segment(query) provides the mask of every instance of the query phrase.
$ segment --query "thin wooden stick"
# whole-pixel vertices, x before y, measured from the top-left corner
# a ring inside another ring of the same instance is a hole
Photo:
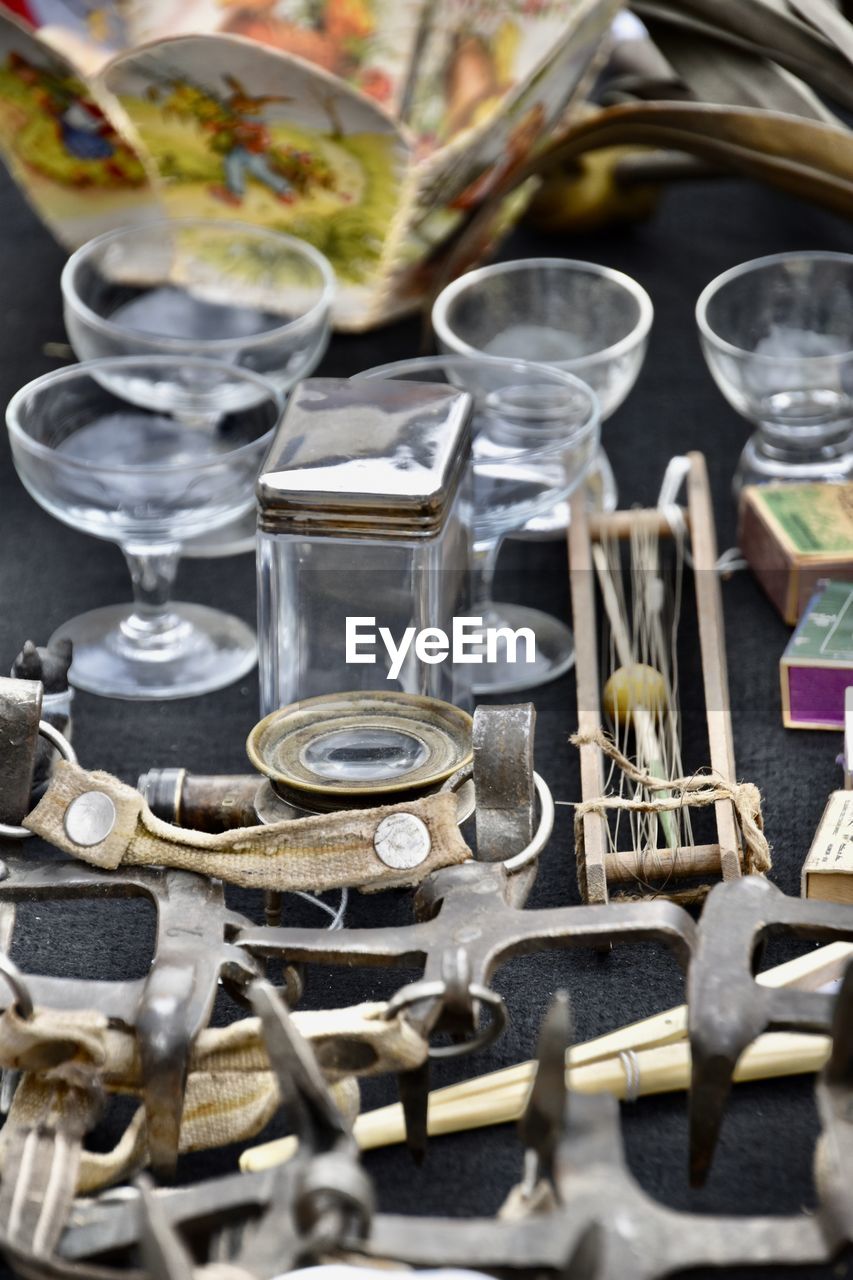
[[[572,498],[568,536],[573,624],[576,655],[576,678],[579,732],[583,735],[595,733],[600,727],[600,690],[596,644],[595,597],[593,569],[588,531],[587,498],[581,486]],[[605,862],[609,847],[608,830],[605,815],[590,812],[583,816],[585,885],[581,886],[584,897],[589,903],[607,903],[608,895]],[[604,788],[603,755],[592,742],[580,747],[581,792],[585,799],[602,795]]]
[[[634,662],[634,648],[614,588],[605,552],[600,543],[592,543],[592,556],[601,592],[604,608],[608,619],[620,665],[624,668],[630,668]],[[662,750],[653,715],[648,708],[638,702],[630,708],[630,718],[633,723],[638,763],[656,776],[666,776],[662,761]],[[659,817],[666,839],[671,847],[679,844],[675,821],[671,813],[661,813]],[[661,797],[670,794],[662,791]]]
[[[607,513],[590,513],[589,518],[589,531],[593,540],[607,538],[626,540],[632,536],[638,526],[647,526],[649,531],[661,537],[672,537],[672,528],[666,513],[657,508],[633,508],[626,510],[618,510]],[[689,528],[689,520],[686,510],[681,511],[686,524]]]
[[[688,455],[690,466],[687,483],[696,606],[698,622],[711,768],[725,781],[735,783],[735,764],[725,645],[725,633],[719,577],[716,567],[718,555],[706,463],[702,453],[692,452]],[[742,875],[739,835],[732,802],[724,800],[716,802],[715,811],[718,841],[721,851],[721,867],[724,881]]]
[[[620,665],[624,667],[630,666],[634,660],[633,649],[626,620],[622,616],[619,602],[613,584],[605,552],[601,544],[596,542],[592,544],[592,557],[602,596],[603,605],[609,622]]]
[[[568,1087],[582,1093],[608,1092],[623,1101],[627,1096],[629,1081],[637,1081],[632,1096],[644,1096],[688,1089],[690,1080],[690,1049],[686,1040],[633,1052],[630,1064],[623,1057],[608,1058],[582,1066],[569,1066],[566,1075]],[[741,1056],[734,1073],[735,1081],[753,1080],[820,1071],[828,1059],[831,1048],[830,1037],[795,1033],[768,1033],[759,1037]],[[523,1114],[529,1092],[529,1083],[513,1082],[497,1091],[482,1096],[447,1102],[429,1109],[428,1130],[432,1136],[515,1121]],[[385,1108],[357,1117],[354,1133],[360,1148],[365,1150],[402,1142],[406,1136],[395,1115],[382,1114]]]
[[[569,1085],[582,1091],[611,1091],[623,1098],[626,1084],[626,1063],[620,1055],[634,1053],[641,1094],[688,1087],[689,1053],[687,1042],[687,1007],[682,1005],[618,1029],[572,1049],[566,1059]],[[427,1131],[433,1136],[513,1120],[521,1114],[536,1064],[525,1062],[430,1093]],[[753,1079],[820,1070],[828,1054],[828,1042],[825,1037],[771,1033],[757,1040],[739,1062],[735,1079]],[[759,974],[756,981],[766,986],[815,990],[839,976],[853,956],[853,944],[833,943]],[[401,1142],[406,1136],[401,1105],[393,1104],[358,1117],[354,1132],[363,1149]],[[286,1137],[247,1150],[240,1161],[244,1170],[264,1169],[289,1158],[296,1146]],[[657,1052],[676,1049],[677,1053]]]
[[[685,858],[690,858],[690,874],[698,876],[719,876],[721,868],[719,844],[685,845],[674,848],[656,848],[643,851],[620,849],[609,853],[605,860],[608,883],[634,883],[638,880],[649,881],[664,880],[681,873],[681,868]]]
[[[605,1059],[582,1066],[570,1066],[566,1072],[567,1085],[578,1093],[609,1093],[623,1101],[630,1095],[632,1101],[637,1097],[684,1090],[689,1088],[691,1069],[689,1042],[681,1041],[642,1051],[633,1051],[630,1063],[625,1056]],[[763,1034],[740,1057],[733,1075],[736,1082],[819,1072],[831,1053],[830,1037],[781,1032]],[[477,1096],[439,1101],[434,1093],[430,1098],[427,1129],[431,1137],[516,1121],[524,1112],[529,1092],[529,1081],[513,1081],[496,1090]],[[361,1151],[397,1144],[405,1140],[405,1127],[395,1105],[357,1116],[353,1132]],[[292,1158],[298,1143],[293,1136],[248,1150],[239,1162],[243,1171],[257,1171]]]

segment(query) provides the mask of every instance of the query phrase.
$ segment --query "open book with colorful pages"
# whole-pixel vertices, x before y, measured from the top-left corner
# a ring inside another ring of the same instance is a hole
[[[99,6],[55,0],[0,0],[0,152],[23,190],[59,240],[72,248],[101,231],[138,219],[197,217],[231,218],[289,232],[312,243],[329,257],[340,283],[335,318],[338,328],[365,329],[415,307],[429,291],[474,213],[488,201],[495,206],[491,219],[453,266],[458,271],[483,254],[524,203],[525,185],[501,203],[492,199],[525,166],[534,150],[561,129],[599,62],[617,0],[261,0],[132,0]]]

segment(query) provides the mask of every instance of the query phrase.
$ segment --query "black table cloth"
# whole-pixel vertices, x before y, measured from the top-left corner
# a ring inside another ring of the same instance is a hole
[[[800,248],[853,250],[850,224],[800,201],[742,182],[721,179],[677,185],[667,192],[653,221],[585,236],[541,237],[520,229],[504,245],[500,256],[562,255],[595,261],[629,272],[649,290],[656,312],[647,363],[632,395],[605,426],[604,441],[618,480],[622,505],[654,502],[666,461],[673,454],[699,448],[708,457],[721,549],[734,542],[735,513],[729,484],[747,429],[716,391],[702,359],[693,322],[694,299],[707,280],[736,263],[765,254]],[[691,1193],[686,1180],[686,1102],[684,1094],[642,1100],[621,1108],[630,1167],[648,1192],[676,1208],[729,1213],[793,1213],[814,1204],[811,1167],[817,1125],[811,1078],[736,1086],[707,1188]],[[839,785],[840,735],[783,730],[777,662],[790,633],[747,572],[723,584],[737,771],[763,790],[767,832],[774,848],[773,880],[789,894],[799,893],[799,870],[830,790]],[[30,499],[15,476],[4,431],[0,451],[0,669],[6,670],[26,637],[42,643],[60,623],[78,612],[129,598],[129,578],[119,549],[59,525]],[[506,997],[512,1021],[505,1035],[485,1053],[435,1070],[436,1086],[465,1073],[481,1073],[531,1057],[542,1014],[553,991],[563,986],[570,992],[577,1040],[584,1040],[682,1001],[683,982],[676,964],[661,947],[620,948],[607,955],[560,952],[514,961],[500,972],[495,985]],[[245,771],[244,739],[258,716],[255,676],[215,695],[172,703],[122,703],[79,693],[75,701],[75,743],[82,763],[131,781],[150,766],[182,765],[199,772]],[[6,178],[0,184],[0,399],[4,405],[20,384],[58,365],[48,344],[64,341],[59,284],[63,255]],[[521,1149],[510,1127],[434,1139],[422,1169],[399,1147],[366,1156],[384,1211],[460,1215],[493,1213],[521,1172]],[[152,919],[140,904],[44,904],[20,910],[13,955],[26,970],[116,978],[143,974],[151,955]],[[560,802],[579,798],[577,755],[566,741],[576,722],[572,674],[530,694],[537,707],[537,764]],[[501,553],[500,594],[568,617],[567,565],[563,544],[511,544]],[[246,557],[182,563],[176,596],[225,608],[251,621],[255,607],[254,564]],[[334,338],[319,373],[344,376],[376,363],[420,353],[420,323],[413,318],[373,334]],[[307,1007],[332,1007],[389,994],[406,976],[374,970],[313,969],[303,999]],[[560,806],[556,831],[544,856],[530,906],[577,902],[570,808]],[[406,922],[408,896],[386,894],[352,902],[350,924]],[[232,1170],[238,1153],[231,1149],[183,1158],[179,1177],[186,1180]],[[128,1109],[117,1106],[94,1137],[102,1147],[114,1141]],[[374,1082],[363,1089],[366,1107],[393,1099],[389,1082]],[[234,892],[233,905],[259,919],[258,895]],[[844,1263],[800,1275],[853,1276],[853,1266]],[[770,950],[768,964],[794,954],[781,946]],[[320,923],[322,919],[298,908],[294,920]],[[217,1019],[234,1017],[224,1000]]]

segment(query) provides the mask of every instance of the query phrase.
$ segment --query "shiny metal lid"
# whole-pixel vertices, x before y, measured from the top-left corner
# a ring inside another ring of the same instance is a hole
[[[346,379],[320,378],[305,380],[293,389],[257,486],[259,529],[267,532],[364,538],[425,538],[434,535],[442,526],[470,456],[472,400],[468,394],[443,384],[392,380],[351,381]]]

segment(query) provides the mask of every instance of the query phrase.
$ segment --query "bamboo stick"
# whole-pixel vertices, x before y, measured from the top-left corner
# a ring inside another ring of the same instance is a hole
[[[608,619],[620,665],[626,669],[632,667],[634,660],[634,652],[626,621],[622,615],[608,566],[606,554],[600,543],[592,543],[592,555],[604,606]],[[662,762],[662,751],[655,723],[655,718],[650,709],[639,702],[630,707],[630,718],[633,723],[638,763],[658,778],[666,772]],[[674,818],[671,812],[662,812],[658,816],[665,837],[670,848],[678,844],[678,835]],[[659,792],[661,798],[669,797],[670,792]]]
[[[629,1069],[638,1081],[637,1097],[688,1089],[690,1079],[690,1050],[686,1040],[636,1052],[630,1069],[622,1057],[612,1057],[567,1069],[566,1078],[568,1087],[580,1093],[608,1092],[622,1100],[626,1098]],[[734,1073],[735,1082],[817,1072],[823,1067],[829,1056],[831,1045],[829,1037],[797,1033],[765,1033],[742,1054]],[[498,1090],[481,1096],[445,1101],[429,1108],[428,1132],[435,1136],[468,1129],[515,1121],[523,1114],[529,1092],[529,1081],[514,1081]],[[382,1108],[357,1117],[354,1131],[359,1147],[366,1150],[405,1141],[405,1130],[392,1108]]]
[[[689,1087],[691,1066],[689,1044],[684,1040],[634,1053],[630,1067],[623,1057],[610,1057],[581,1066],[567,1067],[566,1082],[573,1091],[583,1093],[609,1093],[623,1101],[628,1094],[629,1077],[638,1083],[631,1098],[685,1090]],[[734,1071],[735,1083],[817,1072],[823,1068],[831,1052],[831,1038],[800,1033],[775,1032],[762,1035],[743,1053]],[[428,1133],[434,1136],[517,1121],[525,1110],[530,1086],[529,1080],[513,1080],[496,1090],[468,1097],[441,1100],[436,1093],[431,1094],[428,1115]],[[406,1133],[401,1110],[397,1104],[357,1116],[353,1132],[360,1149],[364,1151],[404,1142]],[[295,1155],[297,1140],[293,1136],[251,1149],[239,1161],[243,1171],[257,1171],[285,1161]]]
[[[582,1092],[609,1091],[624,1098],[626,1085],[626,1064],[619,1054],[634,1053],[641,1095],[687,1088],[689,1081],[689,1047],[687,1043],[687,1006],[681,1005],[571,1048],[567,1057],[567,1080],[572,1088]],[[430,1093],[427,1130],[431,1136],[511,1121],[521,1115],[536,1064],[528,1061]],[[756,1079],[819,1071],[828,1057],[828,1038],[803,1034],[768,1033],[757,1040],[740,1059],[734,1080]],[[757,975],[757,981],[766,986],[815,990],[839,976],[853,955],[853,943],[833,943]],[[363,1150],[404,1141],[405,1125],[399,1103],[359,1115],[353,1132]],[[290,1158],[295,1149],[294,1140],[285,1137],[247,1150],[239,1162],[244,1170],[264,1169]]]
[[[604,860],[609,883],[635,883],[638,879],[650,881],[662,880],[674,875],[711,876],[720,874],[720,848],[718,844],[704,844],[666,848],[656,848],[643,851],[619,849],[608,854]]]
[[[589,529],[591,538],[595,540],[607,537],[628,541],[638,527],[647,526],[649,531],[664,537],[671,537],[672,528],[666,513],[657,508],[642,509],[632,508],[627,510],[620,510],[602,513],[589,513]],[[689,519],[687,511],[682,508],[682,516],[689,528]]]
[[[575,492],[570,505],[571,514],[568,534],[572,612],[576,658],[575,666],[577,691],[578,729],[581,734],[593,734],[600,726],[600,689],[598,665],[595,593],[586,496],[582,487]],[[605,861],[609,846],[608,827],[603,814],[590,812],[583,816],[584,845],[583,874],[580,878],[582,895],[589,903],[607,903],[608,895]],[[603,757],[600,749],[590,741],[580,747],[581,792],[584,798],[600,796],[604,789]]]
[[[694,581],[711,767],[716,776],[730,783],[736,783],[736,777],[725,642],[725,630],[720,583],[716,567],[718,556],[715,526],[705,459],[701,453],[691,451],[688,479],[688,509],[690,514],[691,542],[694,567]],[[742,875],[740,838],[732,801],[719,799],[714,806],[723,880],[736,878]]]

